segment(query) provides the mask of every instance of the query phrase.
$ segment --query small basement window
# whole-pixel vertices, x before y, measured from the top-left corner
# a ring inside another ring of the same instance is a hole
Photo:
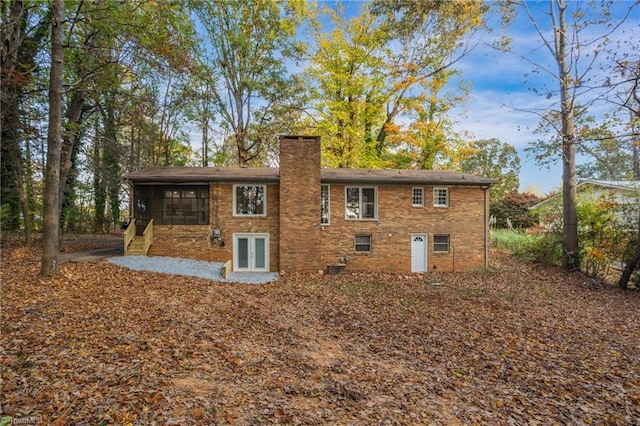
[[[355,252],[365,253],[366,252],[371,252],[372,242],[372,240],[371,235],[356,235],[355,238]]]
[[[450,235],[434,235],[433,240],[433,251],[436,252],[445,253],[450,251]]]

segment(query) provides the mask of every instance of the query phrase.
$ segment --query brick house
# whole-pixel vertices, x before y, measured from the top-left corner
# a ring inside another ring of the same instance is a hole
[[[124,177],[132,185],[131,210],[139,234],[151,223],[153,236],[150,240],[149,255],[181,257],[212,261],[232,261],[234,271],[316,272],[344,262],[352,270],[411,272],[475,270],[486,268],[488,263],[488,189],[496,180],[456,172],[416,170],[326,169],[320,167],[320,138],[304,136],[280,136],[280,168],[254,167],[153,167],[130,173]]]

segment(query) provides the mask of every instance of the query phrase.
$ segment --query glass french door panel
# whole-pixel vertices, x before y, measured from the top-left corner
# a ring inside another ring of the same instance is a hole
[[[244,237],[240,237],[237,241],[238,247],[238,267],[241,269],[249,269],[249,238]]]
[[[266,238],[262,237],[254,237],[254,262],[253,269],[266,269]]]

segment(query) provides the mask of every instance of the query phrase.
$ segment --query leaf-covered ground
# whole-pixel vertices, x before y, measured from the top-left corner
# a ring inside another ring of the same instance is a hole
[[[108,263],[64,263],[59,278],[39,279],[39,252],[11,247],[2,251],[2,293],[1,402],[3,413],[18,418],[41,416],[43,423],[58,425],[157,424],[175,425],[206,424],[512,424],[640,424],[640,294],[596,284],[579,275],[522,263],[495,253],[492,270],[484,273],[402,276],[356,273],[314,277],[289,275],[272,284],[261,286],[222,284],[206,280],[127,270]]]

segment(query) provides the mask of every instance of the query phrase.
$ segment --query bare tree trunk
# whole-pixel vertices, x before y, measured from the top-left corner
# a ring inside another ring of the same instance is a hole
[[[20,201],[20,185],[21,159],[19,135],[20,125],[20,99],[22,95],[22,80],[24,76],[20,69],[22,44],[24,39],[23,24],[25,20],[25,7],[23,1],[14,1],[2,11],[1,35],[2,46],[0,54],[0,178],[2,185],[0,192],[0,197],[5,210],[2,223],[2,229],[13,231],[19,229],[19,215],[20,209],[24,209]]]
[[[60,162],[62,143],[62,97],[63,75],[63,36],[64,30],[63,26],[64,0],[52,0],[51,29],[51,64],[49,88],[49,119],[47,161],[45,175],[44,208],[43,219],[43,248],[40,275],[45,276],[57,274],[58,268],[59,205],[58,201],[59,195],[58,189],[60,181]]]
[[[73,189],[72,181],[76,178],[70,174],[74,172],[72,158],[75,145],[79,143],[79,135],[82,111],[85,99],[84,90],[74,90],[66,115],[67,120],[63,137],[63,142],[61,150],[60,173],[59,198],[59,206],[61,218],[61,227],[59,237],[58,246],[60,247],[63,241],[63,236],[64,226],[68,220],[67,215],[65,211],[68,207]]]
[[[570,270],[578,270],[580,266],[580,259],[578,239],[578,226],[576,202],[576,188],[577,184],[575,160],[576,150],[574,130],[574,109],[573,100],[570,92],[571,78],[568,62],[568,54],[567,50],[568,38],[566,19],[566,10],[567,6],[564,0],[557,0],[558,10],[558,21],[554,26],[555,53],[558,67],[561,93],[561,113],[562,123],[561,127],[563,148],[562,152],[563,176],[563,268]]]
[[[631,138],[632,152],[632,162],[633,178],[636,180],[640,180],[640,135],[638,129],[637,121],[634,119],[636,118],[640,119],[640,114],[636,111],[630,110],[630,121],[632,124],[632,134]],[[640,99],[636,99],[639,107],[640,107]]]
[[[25,244],[26,247],[30,247],[32,243],[31,226],[31,222],[29,212],[29,208],[28,201],[26,196],[23,176],[21,164],[21,160],[17,160],[18,166],[16,170],[16,182],[18,191],[17,191],[23,217],[24,228]]]
[[[172,84],[172,75],[170,74],[165,91],[163,100],[162,104],[162,108],[160,124],[160,128],[161,148],[163,153],[164,161],[164,166],[169,166],[170,162],[170,152],[169,127],[167,115],[168,107],[167,103],[169,96],[170,89]]]
[[[209,96],[209,92],[210,88],[208,83],[206,83],[204,89],[202,104],[203,109],[202,114],[202,153],[203,167],[208,167],[208,141],[209,105],[210,101]]]
[[[104,166],[102,158],[101,139],[98,123],[96,119],[95,130],[95,134],[93,151],[93,161],[94,165],[93,176],[94,206],[94,216],[93,233],[103,233],[104,231],[105,216],[106,190],[104,180]]]
[[[640,210],[637,211],[638,217],[638,226],[636,240],[636,247],[634,255],[627,262],[624,269],[622,274],[618,282],[618,286],[623,289],[627,289],[628,282],[634,270],[640,261]]]

